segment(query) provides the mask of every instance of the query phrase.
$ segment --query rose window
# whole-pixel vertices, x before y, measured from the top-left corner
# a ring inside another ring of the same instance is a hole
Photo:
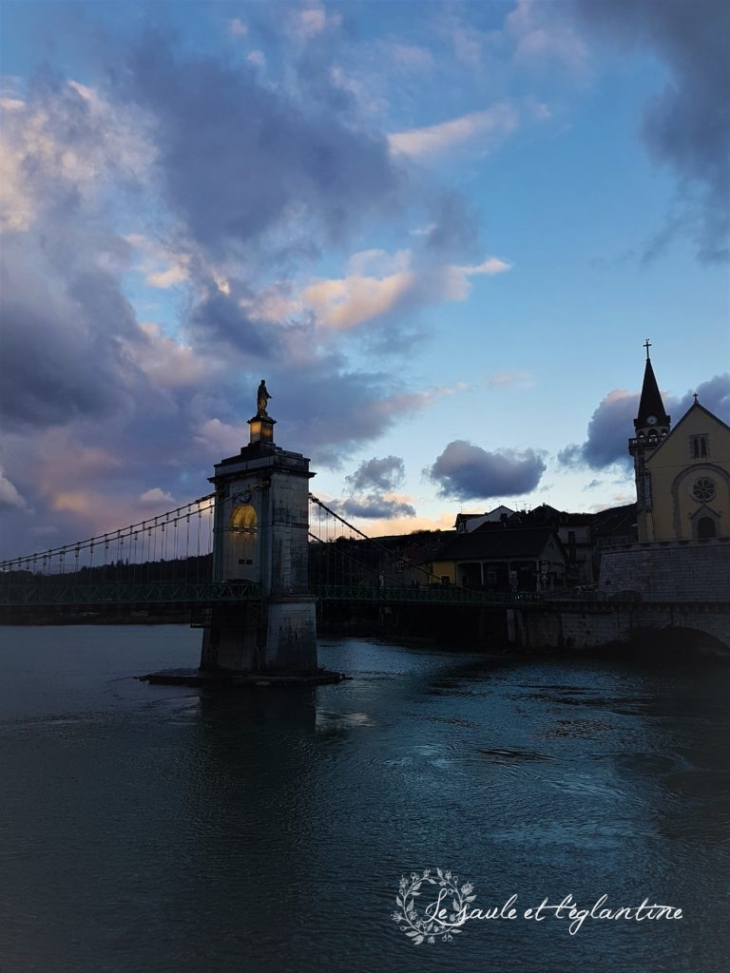
[[[712,500],[715,495],[715,486],[712,480],[706,477],[700,477],[695,482],[692,489],[692,495],[694,499],[700,502],[706,502]]]

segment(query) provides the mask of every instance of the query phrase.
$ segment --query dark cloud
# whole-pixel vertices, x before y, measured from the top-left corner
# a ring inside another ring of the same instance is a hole
[[[439,495],[444,498],[453,497],[463,500],[515,496],[528,493],[536,488],[546,467],[541,455],[530,449],[521,452],[505,450],[490,453],[467,441],[458,440],[450,442],[428,472],[431,479],[439,485]]]
[[[690,407],[694,401],[694,393],[697,394],[699,403],[726,423],[730,424],[730,373],[723,373],[712,378],[686,393],[673,408],[675,409],[675,414],[679,419]]]
[[[2,135],[11,148],[6,157],[6,200],[2,216],[6,231],[0,257],[2,330],[0,334],[0,412],[8,432],[19,426],[56,426],[87,417],[103,420],[120,411],[129,411],[148,383],[130,359],[124,346],[142,339],[134,310],[124,294],[118,272],[129,258],[129,244],[112,230],[103,188],[114,179],[120,197],[135,183],[141,156],[137,137],[129,126],[129,120],[109,108],[87,89],[45,70],[29,83],[28,90],[5,120]]]
[[[638,412],[640,393],[631,393],[624,391],[613,391],[602,400],[589,422],[586,441],[580,445],[573,444],[559,452],[558,459],[565,466],[582,466],[597,470],[603,469],[617,463],[629,467],[632,462],[628,452],[628,440],[634,433],[633,421]],[[678,399],[671,396],[664,396],[664,404],[675,426],[694,402],[693,393],[697,392],[700,404],[726,422],[730,422],[730,374],[723,374],[714,377]]]
[[[41,426],[61,424],[78,417],[103,417],[128,405],[132,387],[140,377],[126,358],[117,337],[135,328],[133,312],[121,293],[117,283],[106,271],[90,268],[80,274],[70,267],[66,281],[58,277],[46,262],[40,261],[47,273],[39,273],[24,261],[14,239],[7,235],[0,265],[2,327],[0,334],[0,358],[3,376],[0,386],[0,413],[9,429],[17,424]]]
[[[233,297],[220,292],[214,285],[208,284],[206,295],[191,311],[188,321],[192,333],[201,344],[212,341],[230,345],[244,353],[247,357],[265,360],[270,358],[280,349],[281,341],[278,334],[250,317]]]
[[[365,216],[392,212],[397,203],[400,178],[391,161],[385,137],[354,129],[312,96],[297,103],[291,93],[260,84],[255,71],[244,65],[210,58],[175,59],[164,39],[155,36],[142,43],[130,59],[124,95],[137,101],[154,119],[159,170],[170,203],[197,242],[219,257],[230,247],[243,244],[259,249],[263,233],[279,231],[288,223],[304,222],[331,241],[342,242],[356,223]]]
[[[343,355],[332,353],[323,353],[305,362],[292,361],[281,367],[268,385],[276,398],[270,405],[270,411],[280,422],[277,432],[283,445],[296,444],[293,448],[306,452],[317,463],[335,468],[340,467],[350,453],[364,443],[375,439],[404,417],[425,407],[427,400],[421,395],[404,393],[400,381],[384,372],[355,371]]]
[[[405,475],[405,466],[401,458],[392,455],[384,458],[375,457],[361,463],[353,473],[345,478],[351,496],[335,503],[335,508],[345,516],[372,519],[390,519],[403,516],[412,517],[416,516],[416,509],[410,504],[396,498],[388,498],[383,495],[398,488],[403,482]]]
[[[409,517],[416,517],[416,509],[408,503],[392,499],[387,499],[376,493],[360,498],[348,498],[334,505],[336,510],[346,517],[352,517],[368,519],[391,519],[404,516]]]
[[[2,498],[23,497],[23,519],[11,512],[0,533],[11,553],[28,547],[28,522],[61,544],[110,526],[109,517],[135,520],[140,495],[189,499],[207,491],[211,463],[238,450],[247,440],[246,420],[255,410],[255,389],[263,375],[270,389],[278,443],[311,456],[313,467],[341,467],[351,453],[431,402],[427,393],[407,390],[403,378],[384,367],[382,355],[413,343],[413,326],[390,317],[372,370],[355,367],[359,340],[318,329],[280,280],[317,256],[323,244],[344,242],[360,224],[395,215],[435,224],[428,241],[418,241],[423,263],[447,265],[451,253],[466,253],[474,238],[474,223],[456,196],[439,197],[422,184],[414,192],[390,155],[385,136],[366,130],[348,93],[336,89],[329,70],[319,70],[312,43],[277,86],[238,61],[172,54],[163,36],[131,48],[127,35],[106,36],[103,56],[110,67],[106,86],[88,88],[48,72],[21,93],[3,132],[19,165],[8,195],[16,208],[0,259],[3,278],[0,416],[4,422]],[[379,472],[375,465],[355,472],[358,490],[345,500],[351,517],[413,516],[410,503],[381,496],[397,484],[403,467],[388,456]],[[189,275],[177,291],[157,294],[140,283],[157,260]],[[257,310],[268,283],[283,308],[294,307],[292,319],[274,320]],[[140,315],[172,326],[142,324],[125,294],[140,294]],[[418,278],[438,296],[446,286],[434,271]],[[413,297],[401,313],[432,299]],[[177,308],[177,322],[167,322],[170,308]]]
[[[601,469],[618,462],[630,465],[627,442],[629,437],[633,434],[633,421],[638,411],[640,394],[621,391],[613,391],[604,398],[593,414],[589,423],[586,442],[581,445],[570,445],[558,453],[559,462],[567,466],[587,466],[592,469]]]
[[[375,457],[367,461],[363,461],[353,473],[345,478],[351,491],[355,493],[364,492],[370,489],[385,491],[397,489],[403,482],[405,475],[405,468],[403,460],[395,456],[391,455],[380,459]]]
[[[584,27],[624,49],[641,48],[653,52],[667,67],[671,75],[663,91],[645,105],[641,136],[653,159],[672,168],[678,178],[685,209],[683,217],[672,217],[665,231],[651,243],[650,256],[680,228],[694,233],[700,260],[711,261],[728,258],[728,232],[730,228],[730,7],[726,0],[601,0],[574,0],[573,8]]]

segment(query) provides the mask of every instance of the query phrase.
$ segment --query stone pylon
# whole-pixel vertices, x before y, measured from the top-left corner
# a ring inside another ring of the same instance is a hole
[[[213,581],[248,580],[259,586],[260,601],[214,607],[210,627],[205,630],[200,669],[255,674],[313,673],[318,671],[315,602],[308,590],[308,526],[310,461],[301,454],[275,446],[273,433],[275,422],[267,413],[269,395],[263,381],[259,387],[257,414],[249,420],[250,442],[237,455],[218,462],[211,480],[216,489],[213,553]]]

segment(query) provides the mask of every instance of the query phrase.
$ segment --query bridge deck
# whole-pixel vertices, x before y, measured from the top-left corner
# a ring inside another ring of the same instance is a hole
[[[259,601],[261,596],[257,584],[244,581],[113,581],[94,583],[42,578],[30,581],[12,581],[0,579],[0,608],[47,607],[77,608],[120,605],[168,605],[205,606]],[[371,604],[381,606],[414,604],[489,608],[490,607],[544,609],[553,612],[573,613],[578,612],[604,613],[630,608],[635,610],[678,608],[684,603],[630,599],[585,597],[561,597],[556,594],[487,592],[451,586],[377,586],[351,585],[312,585],[309,593],[322,602]],[[708,602],[701,605],[692,602],[694,608],[708,611],[727,610],[727,603]]]
[[[246,581],[213,582],[165,581],[133,582],[129,581],[89,583],[40,579],[36,581],[0,582],[0,607],[14,608],[27,607],[86,607],[110,605],[207,605],[257,601],[260,597],[258,586]],[[313,585],[310,593],[320,600],[328,602],[363,603],[382,605],[409,604],[430,604],[482,607],[539,604],[542,596],[529,593],[506,594],[481,592],[450,586],[371,587],[359,585]]]

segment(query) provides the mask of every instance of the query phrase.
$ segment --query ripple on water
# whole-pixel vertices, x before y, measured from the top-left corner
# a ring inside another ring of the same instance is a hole
[[[560,738],[591,738],[597,733],[601,733],[613,729],[613,724],[609,721],[597,719],[578,719],[554,719],[552,726],[541,735],[543,739]]]

